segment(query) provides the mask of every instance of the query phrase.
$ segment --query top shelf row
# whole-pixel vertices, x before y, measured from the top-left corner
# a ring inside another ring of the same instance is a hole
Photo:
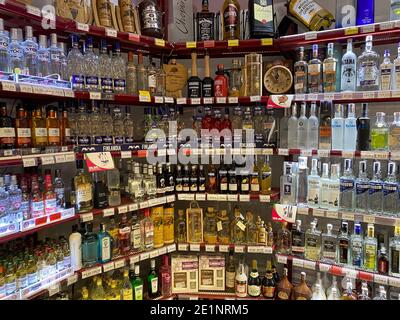
[[[300,46],[304,46],[317,43],[344,42],[349,38],[363,41],[366,35],[373,35],[375,44],[397,43],[400,35],[400,20],[372,24],[356,27],[352,27],[285,36],[278,39],[267,38],[261,39],[241,40],[189,42],[169,42],[162,39],[154,38],[127,32],[121,32],[114,29],[80,23],[66,18],[56,17],[55,28],[43,29],[42,24],[42,10],[36,7],[11,0],[0,0],[0,17],[4,18],[8,27],[21,27],[25,25],[31,25],[42,33],[50,33],[55,32],[62,38],[66,39],[71,33],[82,34],[109,39],[119,39],[124,50],[137,50],[146,54],[159,55],[169,55],[179,58],[188,58],[191,52],[195,50],[201,55],[208,51],[211,57],[238,56],[251,52],[273,55],[296,49]]]

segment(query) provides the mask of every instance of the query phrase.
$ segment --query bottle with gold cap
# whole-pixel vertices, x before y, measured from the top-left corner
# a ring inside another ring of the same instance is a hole
[[[299,20],[308,28],[312,31],[318,31],[325,28],[326,29],[330,27],[335,20],[333,14],[328,11],[327,9],[323,8],[320,4],[313,0],[291,0],[289,4],[289,11],[293,16]]]
[[[364,240],[364,262],[363,264],[365,269],[369,271],[376,271],[377,257],[377,240],[374,235],[374,225],[372,224],[368,224],[367,235]]]

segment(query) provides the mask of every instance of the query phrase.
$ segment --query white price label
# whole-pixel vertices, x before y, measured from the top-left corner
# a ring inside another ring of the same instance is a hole
[[[387,285],[389,281],[389,278],[387,276],[376,274],[374,274],[374,283],[382,284],[383,285]]]
[[[392,92],[392,97],[395,98],[399,98],[400,96],[400,90],[395,90],[393,91]]]
[[[188,247],[189,245],[185,243],[178,243],[178,251],[188,251]]]
[[[206,104],[213,104],[214,102],[214,98],[203,98],[203,103]]]
[[[370,33],[375,32],[375,25],[373,24],[369,24],[371,25],[366,25],[362,27],[361,28],[361,33]]]
[[[363,218],[363,222],[373,224],[375,224],[375,216],[364,215]]]
[[[191,102],[192,105],[197,105],[201,104],[201,98],[191,98],[190,102]]]
[[[154,258],[159,256],[159,250],[157,249],[158,250],[154,250],[150,251],[150,259]]]
[[[262,154],[265,155],[273,155],[274,153],[274,149],[270,148],[264,148],[266,149],[262,149]]]
[[[343,268],[342,270],[343,274],[344,274],[348,277],[353,279],[357,279],[358,275],[359,272],[357,270],[348,268]]]
[[[154,96],[155,103],[161,104],[164,103],[164,98],[162,97],[156,96],[155,98]]]
[[[309,209],[310,208],[304,207],[298,207],[297,209],[297,213],[303,215],[308,215]]]
[[[316,270],[316,263],[317,262],[313,261],[304,260],[303,265],[304,268],[312,270]]]
[[[80,218],[82,222],[86,222],[94,220],[93,219],[93,214],[91,211],[90,213],[82,214],[80,214]]]
[[[331,268],[331,265],[323,263],[319,263],[319,270],[322,272],[329,272]]]
[[[251,102],[257,102],[261,101],[261,96],[251,96],[250,99]]]
[[[36,16],[41,17],[41,10],[37,7],[30,5],[26,5],[26,10],[28,14],[31,14]]]
[[[362,98],[365,99],[374,99],[375,97],[375,93],[374,91],[370,91],[370,92],[367,91],[362,93]]]
[[[23,166],[26,167],[32,167],[37,165],[36,158],[24,158],[22,159],[23,163]]]
[[[354,158],[355,152],[353,151],[342,151],[342,157],[345,158]]]
[[[278,155],[287,156],[289,155],[289,150],[287,149],[278,149]]]
[[[219,104],[226,104],[227,98],[225,97],[217,97],[216,99],[216,103]]]
[[[215,252],[215,245],[206,245],[205,247],[205,251],[208,252]]]
[[[277,255],[277,262],[281,264],[287,264],[287,257],[282,255]]]
[[[75,160],[75,154],[73,153],[69,153],[71,154],[66,154],[65,157],[65,162],[74,162]]]
[[[332,219],[338,219],[338,212],[332,211],[327,211],[326,213],[326,217]]]
[[[217,201],[227,201],[227,195],[222,194],[218,194],[217,197]]]
[[[23,84],[19,84],[19,86],[20,92],[27,93],[32,93],[33,91],[33,90],[31,85]]]
[[[49,297],[50,296],[52,296],[60,292],[60,283],[56,283],[54,284],[48,288]]]
[[[55,155],[55,159],[56,163],[64,163],[66,162],[66,158],[65,155]]]
[[[176,201],[175,200],[175,195],[171,195],[166,197],[166,202],[168,203]]]
[[[315,32],[308,32],[306,33],[305,34],[305,40],[313,40],[317,39],[317,33]]]
[[[117,30],[109,28],[105,28],[105,35],[108,37],[117,37]]]
[[[230,201],[237,202],[238,200],[238,195],[233,195],[229,194],[228,196],[227,194],[227,200]]]
[[[129,204],[128,207],[129,212],[136,211],[139,209],[138,204],[136,203],[132,204]]]
[[[219,252],[228,252],[229,248],[229,246],[227,245],[219,245]]]
[[[128,159],[132,157],[132,152],[130,151],[121,151],[121,158],[124,159]]]
[[[69,286],[77,282],[78,280],[78,274],[73,274],[73,275],[67,278],[67,286]]]
[[[375,152],[375,159],[380,160],[388,160],[389,158],[389,152]]]
[[[200,245],[198,244],[190,244],[190,251],[196,251],[196,252],[200,251]]]
[[[271,202],[270,195],[261,195],[260,193],[259,197],[259,201],[264,203],[268,203]]]
[[[165,247],[163,247],[158,250],[159,251],[159,255],[163,255],[167,254],[167,248]]]
[[[375,157],[375,153],[371,151],[361,151],[361,158],[364,159],[374,159]]]
[[[165,103],[174,103],[174,98],[170,97],[164,97]]]
[[[89,92],[89,96],[91,100],[101,100],[101,93],[99,92]]]
[[[11,91],[15,92],[16,90],[16,84],[12,82],[5,81],[0,83],[2,83],[2,90],[5,91]]]
[[[225,155],[226,153],[226,149],[220,148],[216,149],[215,150],[216,155]]]
[[[55,163],[55,160],[53,156],[43,156],[39,159],[41,159],[41,164],[44,165],[50,165]]]
[[[308,94],[307,99],[307,100],[312,101],[317,101],[318,99],[318,94]]]
[[[391,160],[400,160],[400,152],[391,152],[391,155],[390,156]]]
[[[128,211],[128,206],[126,205],[122,206],[119,206],[118,209],[118,214],[127,213]]]
[[[319,157],[321,158],[325,158],[330,156],[330,150],[318,150],[317,152]]]
[[[293,266],[300,267],[302,268],[304,265],[304,260],[296,258],[293,258]]]
[[[75,96],[75,95],[73,91],[74,90],[64,89],[64,95],[65,97],[74,98]]]
[[[391,98],[391,91],[379,91],[378,94],[378,98],[381,99],[386,99]]]
[[[110,262],[103,265],[103,271],[104,273],[109,271],[114,270],[114,262]]]
[[[349,100],[353,99],[354,95],[352,92],[346,92],[342,93],[342,99],[347,100]]]
[[[333,101],[335,98],[335,94],[333,93],[325,93],[323,96],[324,100],[327,101]]]
[[[103,217],[107,217],[115,215],[114,214],[114,208],[106,208],[108,209],[104,209],[103,212]]]
[[[135,255],[135,256],[130,257],[129,261],[130,263],[130,265],[138,263],[140,261],[140,257],[139,255]]]
[[[206,201],[206,194],[199,193],[194,197],[196,197],[196,201]]]
[[[148,201],[143,201],[145,202],[140,202],[139,204],[139,208],[142,209],[148,208],[149,206],[149,205]]]
[[[310,157],[312,156],[312,150],[301,150],[301,156]]]
[[[325,211],[322,209],[313,209],[313,216],[318,217],[324,217],[325,215]]]
[[[242,202],[250,202],[250,195],[246,194],[245,195],[241,194],[239,196],[239,201]]]
[[[389,282],[388,280],[389,286],[396,287],[400,287],[400,278],[390,277],[389,278]]]
[[[187,102],[186,98],[177,98],[177,102],[175,102],[179,105],[186,104],[186,100]]]
[[[168,246],[167,247],[167,252],[170,253],[176,251],[176,244],[172,244]]]
[[[89,32],[89,25],[84,23],[76,22],[76,29],[81,31],[88,32]]]
[[[121,259],[114,262],[115,269],[121,268],[125,266],[125,259]]]
[[[245,247],[246,246],[239,245],[235,245],[234,250],[235,253],[244,253]]]
[[[350,213],[342,213],[342,220],[353,221],[354,221],[355,217],[354,219],[354,214]]]
[[[82,272],[82,277],[81,275],[82,280],[86,278],[91,277],[95,275],[103,273],[102,272],[102,267],[100,266],[92,268],[91,268]]]
[[[394,23],[392,22],[384,22],[379,25],[381,31],[382,30],[386,30],[393,29],[394,27]]]
[[[306,100],[306,95],[304,94],[296,94],[295,96],[295,100],[298,101],[302,101]]]
[[[228,97],[228,103],[231,104],[238,104],[239,100],[238,97]]]

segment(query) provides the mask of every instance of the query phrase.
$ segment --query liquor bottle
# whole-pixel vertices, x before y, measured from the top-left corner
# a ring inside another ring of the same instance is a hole
[[[297,181],[297,189],[296,202],[298,206],[303,207],[307,205],[307,196],[308,192],[307,190],[308,184],[307,182],[308,174],[307,157],[299,157],[298,160]]]
[[[206,190],[206,178],[204,170],[204,166],[202,165],[199,166],[198,183],[198,192],[204,193]]]
[[[131,50],[128,53],[128,62],[126,68],[126,90],[128,94],[136,95],[138,94],[137,85],[137,69],[135,64],[134,63],[134,54]]]
[[[123,278],[121,286],[121,300],[133,300],[133,290],[131,282],[129,280],[129,273],[128,269],[124,269],[123,274]]]
[[[258,272],[257,265],[257,260],[252,260],[252,269],[249,275],[248,280],[248,295],[252,297],[259,297],[261,293],[261,280]]]
[[[7,114],[7,110],[5,102],[4,104],[1,104],[0,109],[0,147],[3,149],[11,149],[15,148],[16,144],[16,135],[15,128],[13,124],[13,119],[9,116]]]
[[[276,252],[280,254],[290,254],[291,250],[291,240],[292,238],[291,233],[287,228],[287,224],[288,223],[284,222],[282,223],[282,227],[277,233],[277,239],[275,247]]]
[[[383,205],[383,182],[381,178],[381,164],[378,160],[373,163],[373,176],[369,183],[369,191],[368,195],[369,205],[368,209],[370,213],[378,213],[378,214],[382,213]]]
[[[97,278],[96,280],[94,289],[92,290],[90,299],[93,300],[106,300],[106,294],[103,287],[101,278]]]
[[[24,107],[20,106],[18,109],[15,121],[16,135],[16,147],[19,148],[27,148],[31,147],[32,140],[31,135],[30,121],[27,116],[27,112]],[[12,133],[12,128],[9,129],[10,133]],[[0,111],[1,113],[1,108]]]
[[[387,151],[388,149],[388,135],[389,135],[388,131],[389,131],[387,123],[385,119],[386,114],[382,112],[377,112],[376,115],[377,119],[371,131],[371,150],[378,151]]]
[[[359,91],[372,91],[379,90],[379,61],[380,59],[379,54],[372,50],[372,36],[366,36],[366,44],[365,51],[358,57],[357,68],[358,66],[357,77],[357,86]]]
[[[45,178],[44,183],[45,187],[44,192],[44,196],[45,214],[48,215],[52,214],[57,212],[57,204],[56,193],[54,192],[54,188],[53,188],[51,175],[50,170],[46,170],[45,173]],[[10,197],[11,195],[10,191],[9,189]]]
[[[335,263],[336,255],[336,234],[333,234],[332,229],[333,228],[332,224],[327,224],[327,228],[326,233],[322,233],[322,241],[321,256],[322,260],[327,262],[334,263]]]
[[[244,221],[244,217],[242,220],[240,209],[236,206],[234,209],[234,218],[231,223],[231,239],[232,243],[237,244],[244,244],[246,240],[246,226]]]
[[[104,224],[100,224],[100,231],[98,235],[98,258],[100,263],[105,263],[110,261],[112,252],[111,251],[111,237],[107,231],[106,230],[106,225]]]
[[[358,296],[358,300],[371,300],[370,295],[369,297],[369,293],[368,284],[365,282],[362,283],[361,294]]]
[[[207,0],[202,0],[202,11],[197,13],[197,41],[202,41],[215,40],[214,31],[215,33],[214,20],[214,14],[213,12],[209,12],[209,1]]]
[[[305,255],[304,253],[305,258],[311,260],[315,261],[319,260],[320,256],[321,246],[321,232],[316,229],[316,224],[315,222],[311,222],[310,227],[307,231],[305,235]]]
[[[170,267],[168,259],[169,259],[168,255],[164,255],[163,258],[163,262],[159,270],[159,282],[161,285],[161,295],[165,297],[169,297],[172,293],[171,278],[171,267]]]
[[[165,176],[163,170],[163,166],[162,164],[158,164],[157,169],[157,196],[162,196],[165,194],[166,182]]]
[[[343,106],[339,104],[340,105],[335,105],[335,115],[331,122],[332,132],[332,150],[343,150],[344,134],[344,127],[343,110]]]
[[[350,238],[348,234],[348,222],[344,221],[342,221],[341,227],[341,231],[337,239],[337,257],[336,259],[338,263],[345,264],[349,264],[350,260]]]
[[[73,225],[72,230],[72,232],[69,237],[69,246],[71,254],[71,266],[74,272],[75,271],[80,270],[82,267],[82,237],[81,233],[78,232],[78,225]]]
[[[332,276],[332,283],[328,289],[327,288],[326,294],[328,298],[328,300],[332,300],[328,297],[330,297],[334,294],[331,293],[334,291],[336,291],[336,294],[339,295],[341,294],[340,290],[338,286],[336,276]],[[337,299],[335,300],[339,300],[341,299]]]
[[[361,212],[366,213],[368,210],[369,190],[370,186],[369,184],[369,180],[367,176],[367,162],[365,161],[360,161],[359,166],[359,173],[358,177],[355,182],[355,196],[354,194],[355,199],[354,204],[355,202],[355,210]]]
[[[158,206],[151,209],[151,219],[153,223],[153,247],[156,248],[162,247],[164,244],[164,239],[163,234],[164,236],[163,225],[163,210],[164,210],[162,206]]]
[[[189,192],[190,190],[190,178],[189,167],[190,166],[186,165],[184,167],[184,172],[182,180],[182,191],[185,192]]]
[[[101,172],[94,172],[93,175],[94,204],[94,208],[99,209],[103,209],[108,207],[109,206],[108,201],[108,194],[107,187],[105,181],[105,174]]]
[[[312,101],[310,112],[310,117],[308,118],[307,125],[307,140],[306,138],[307,145],[307,149],[311,150],[315,150],[318,149],[318,145],[319,145],[318,141],[319,131],[319,121],[317,116],[316,115],[316,103]]]
[[[291,250],[292,254],[299,257],[303,257],[305,249],[305,234],[303,230],[302,232],[301,225],[301,220],[296,220],[296,224],[295,229],[292,230],[291,235],[292,233],[291,246]]]
[[[137,264],[131,264],[130,267],[130,279],[133,291],[133,300],[143,300],[143,281],[140,276],[140,266]]]
[[[228,193],[231,194],[237,194],[238,192],[238,186],[239,182],[237,178],[238,178],[236,171],[235,165],[234,163],[228,167]]]
[[[11,28],[10,31],[11,37],[10,35],[11,41],[8,47],[8,56],[9,60],[8,61],[11,74],[12,73],[19,74],[23,72],[25,67],[24,49],[19,40],[18,34],[18,30],[15,28]],[[47,76],[49,74],[47,74],[43,76]]]
[[[20,184],[21,188],[22,196],[21,208],[20,209],[22,214],[23,220],[28,220],[31,218],[30,205],[30,198],[31,196],[29,191],[27,178],[24,175],[21,179]]]
[[[210,76],[210,58],[208,53],[206,52],[204,59],[205,67],[205,76],[200,84],[197,84],[197,89],[199,86],[202,90],[203,91],[199,92],[199,96],[206,97],[214,97],[214,81]],[[192,67],[192,79],[193,77],[193,65]],[[189,96],[190,98],[190,93]]]
[[[159,296],[159,288],[158,284],[159,278],[158,280],[158,275],[155,268],[155,259],[153,259],[149,262],[151,262],[151,267],[149,273],[147,277],[148,285],[149,290],[148,295],[150,299],[153,299]]]
[[[357,0],[357,11],[356,22],[357,26],[361,25],[372,24],[374,23],[374,1],[370,0],[362,0],[364,1]]]
[[[308,81],[307,77],[308,73],[308,64],[304,59],[304,47],[300,47],[299,50],[299,59],[294,65],[294,83],[295,93],[298,94],[303,94],[307,93],[307,87]],[[292,115],[293,117],[293,112]]]
[[[8,34],[4,29],[4,21],[2,18],[0,21],[0,40],[2,44],[1,48],[0,49],[0,71],[5,72],[9,72],[9,60],[8,53],[9,39]]]
[[[98,239],[97,235],[93,232],[93,224],[91,223],[87,223],[85,227],[86,227],[86,231],[82,238],[82,262],[84,267],[89,267],[95,265],[98,261]]]
[[[37,42],[33,41],[33,30],[31,26],[26,26],[25,29],[25,40],[22,44],[23,50],[24,50],[25,62],[25,69],[23,73],[27,75],[34,76],[36,75],[36,60],[38,48]]]
[[[51,33],[50,36],[50,45],[48,49],[50,56],[50,74],[61,76],[61,62],[60,57],[61,55],[61,51],[57,44],[57,34],[55,33]]]
[[[338,61],[334,58],[333,53],[333,49],[334,44],[332,43],[328,43],[327,52],[327,57],[323,62],[323,92],[336,92],[336,74]]]
[[[400,227],[396,226],[394,230],[394,236],[390,238],[389,245],[389,275],[398,277],[400,273]]]
[[[157,0],[142,0],[138,5],[138,9],[141,29],[141,33],[146,36],[158,38],[163,38],[163,33],[162,14]]]
[[[86,47],[85,49],[85,53],[83,56],[83,71],[85,79],[85,90],[90,91],[99,91],[99,79],[98,75],[99,67],[99,57],[94,53],[93,48],[93,41],[92,37],[88,37],[85,42]]]
[[[123,255],[128,254],[131,248],[131,227],[128,221],[127,215],[123,214],[119,225],[118,236],[118,245],[120,254]]]
[[[323,92],[323,84],[321,76],[322,63],[320,59],[318,57],[318,46],[316,43],[314,46],[313,44],[312,59],[309,61],[308,66],[308,92],[311,93],[318,93]]]
[[[57,111],[55,107],[50,105],[47,109],[47,116],[46,121],[47,135],[48,133],[47,141],[49,146],[59,146],[61,143],[60,126],[59,121],[57,118]]]
[[[68,65],[67,71],[68,77],[71,82],[73,90],[84,90],[84,85],[83,64],[81,63],[83,58],[82,54],[79,49],[79,40],[77,35],[71,35],[71,41],[72,47],[67,56],[67,67]],[[111,64],[104,64],[104,61],[99,60],[99,66],[108,66]],[[39,42],[46,47],[46,38]],[[40,60],[37,60],[37,75],[39,75],[38,62],[40,65]],[[106,45],[104,48],[107,53]],[[39,36],[39,40],[40,40],[42,36]],[[40,73],[44,73],[47,71],[43,71]],[[39,56],[39,50],[38,53]]]
[[[283,115],[279,121],[279,143],[278,147],[286,149],[288,148],[288,122],[290,117],[289,112],[289,108],[285,108],[284,110],[284,114]]]
[[[271,178],[272,180],[271,172],[271,168],[269,162],[269,158],[267,155],[264,159],[263,165],[260,168],[260,180],[259,178],[260,186],[260,194],[265,195],[270,195],[271,193]]]
[[[107,46],[107,42],[105,39],[101,39],[100,46],[100,52],[98,60],[99,70],[98,69],[100,80],[99,78],[100,87],[101,91],[105,93],[112,93],[113,91],[113,78],[112,80],[113,74],[112,68],[113,66],[111,57],[108,53]],[[70,55],[72,51],[73,50],[71,50]]]
[[[149,64],[147,68],[147,76],[148,90],[153,97],[156,93],[157,89],[157,74],[158,74],[156,66],[152,59],[152,57],[149,57]]]
[[[357,78],[356,74],[357,68],[357,57],[353,51],[352,39],[347,39],[347,49],[346,53],[342,56],[341,83],[341,91],[355,91],[356,89]]]
[[[293,103],[291,110],[291,115],[289,119],[288,120],[288,148],[291,149],[297,149],[298,147],[297,129],[298,127],[297,108],[297,104]]]
[[[76,212],[79,213],[90,212],[93,208],[93,203],[92,182],[90,176],[84,172],[83,164],[83,160],[77,160],[76,162],[77,172],[74,178],[74,187],[76,200]]]
[[[247,277],[244,268],[244,264],[240,262],[239,266],[235,279],[235,292],[237,297],[244,298],[247,296]]]
[[[400,149],[400,113],[398,112],[394,112],[393,115],[394,119],[392,123],[389,126],[388,147],[390,151],[399,151]]]
[[[131,228],[130,235],[130,239],[131,247],[132,251],[136,252],[140,251],[142,246],[141,242],[142,238],[141,231],[140,222],[136,213],[132,212],[132,217],[130,221]]]
[[[262,294],[264,298],[271,300],[275,298],[276,291],[277,285],[273,276],[271,262],[271,260],[267,260],[266,267],[266,272],[264,277],[262,280]]]
[[[229,253],[229,260],[226,268],[225,275],[225,286],[226,292],[231,292],[229,293],[235,292],[235,277],[236,273],[233,253],[233,250],[230,250]]]
[[[322,284],[318,283],[315,285],[315,289],[310,300],[326,300],[326,296],[321,287],[321,285]]]
[[[36,75],[40,77],[45,77],[51,74],[50,57],[50,53],[47,47],[47,35],[39,35],[39,48],[37,52],[36,63]],[[79,80],[77,76],[73,73],[71,73],[72,78],[73,89],[81,89],[79,86]],[[69,58],[71,54],[71,60],[69,59],[71,63],[75,62],[73,55],[77,52],[71,50]],[[75,38],[71,44],[74,45]],[[83,77],[82,79],[82,90],[83,88]],[[70,71],[72,72],[72,67]]]
[[[326,9],[319,5],[316,1],[312,0],[300,1],[302,0],[291,0],[289,3],[289,11],[293,16],[301,21],[306,27],[312,31],[318,31],[324,28],[328,29],[335,20],[333,15]]]
[[[398,186],[396,175],[396,164],[393,162],[388,162],[388,173],[386,178],[383,184],[383,214],[390,216],[395,216],[397,211],[397,206],[398,201],[397,196],[399,187]]]
[[[322,149],[330,150],[331,148],[332,129],[331,124],[332,103],[327,101],[323,101],[325,102],[321,102],[320,113],[320,119],[319,140],[319,148]]]
[[[265,0],[250,0],[248,6],[249,10],[250,22],[250,39],[258,38],[262,38],[275,37],[275,30],[273,8],[273,1],[271,0],[263,1]]]
[[[347,280],[346,287],[346,288],[343,292],[342,296],[342,300],[357,300],[357,298],[356,293],[353,292],[353,288],[352,281],[349,277]]]
[[[45,210],[44,203],[44,198],[42,193],[39,187],[39,183],[38,183],[37,179],[32,179],[31,190],[31,196],[30,207],[31,217],[34,218],[40,217],[44,215]],[[7,193],[7,203],[8,201],[8,191]]]
[[[314,208],[318,208],[319,207],[320,195],[320,182],[321,178],[318,174],[318,159],[313,158],[312,161],[311,171],[307,178],[307,203],[308,207]]]
[[[62,117],[59,122],[60,122],[60,129],[61,143],[63,146],[67,146],[72,144],[71,137],[71,129],[69,123],[68,115],[68,111],[65,109],[63,109],[62,112]]]
[[[383,243],[382,245],[381,243],[381,248],[378,253],[377,270],[380,274],[382,274],[387,275],[389,270],[389,262],[388,257],[386,252],[386,248]]]
[[[310,300],[312,296],[312,292],[310,288],[308,286],[305,280],[306,278],[306,274],[305,272],[301,272],[301,283],[296,286],[294,286],[293,291],[293,300]]]
[[[385,286],[379,286],[379,290],[377,294],[373,299],[374,300],[387,300],[387,296],[386,291],[384,287]]]
[[[150,217],[150,211],[149,209],[145,209],[144,214],[144,218],[140,221],[141,227],[141,233],[142,237],[143,237],[141,242],[142,244],[142,250],[147,251],[152,250],[154,246],[154,225],[152,220]]]
[[[336,211],[339,209],[340,205],[340,178],[339,180],[340,172],[340,165],[331,165],[331,177],[328,185],[329,195],[329,210]]]
[[[301,107],[300,116],[298,119],[297,124],[297,139],[298,143],[297,144],[297,148],[302,149],[306,149],[307,147],[307,141],[308,131],[307,133],[308,125],[308,119],[306,116],[306,103],[302,103]]]
[[[110,217],[109,223],[107,225],[106,229],[110,236],[111,236],[112,256],[113,257],[115,257],[119,255],[119,246],[118,242],[119,230],[118,226],[116,225],[113,217]]]
[[[63,42],[58,42],[57,47],[58,45],[59,50],[60,60],[60,78],[65,81],[69,81],[68,74],[68,64],[66,52],[67,52],[67,44]]]
[[[368,104],[363,102],[362,107],[362,115],[357,120],[357,150],[363,151],[367,151],[370,150],[370,146],[371,138],[370,136],[371,132],[370,123],[370,119],[368,116]]]
[[[392,90],[398,90],[400,87],[400,45],[399,43],[398,50],[398,54],[396,59],[394,59],[393,64],[392,84]]]
[[[374,236],[374,225],[372,224],[368,224],[368,231],[367,235],[364,240],[364,253],[363,268],[367,270],[372,272],[376,271],[377,257],[377,240]]]
[[[355,183],[355,179],[353,175],[352,163],[352,159],[345,159],[344,171],[343,175],[340,179],[340,208],[348,211],[352,211],[354,207],[354,202]]]
[[[201,98],[202,94],[202,82],[200,78],[198,77],[197,68],[197,53],[193,52],[191,53],[192,61],[191,76],[188,80],[188,98]]]
[[[197,192],[198,190],[198,176],[197,167],[196,165],[192,165],[191,170],[191,174],[189,180],[189,191],[192,192]]]
[[[393,72],[393,64],[390,59],[390,51],[385,49],[384,54],[384,59],[381,65],[380,66],[380,89],[383,90],[391,90],[392,86],[392,84],[393,78],[392,80]]]
[[[225,74],[224,66],[223,64],[219,64],[218,63],[217,68],[216,76],[214,80],[214,96],[217,97],[228,97],[228,79]],[[236,0],[231,0],[233,1],[235,1]],[[231,1],[230,0],[226,0],[229,1]]]
[[[223,40],[240,39],[240,27],[241,23],[240,18],[240,6],[237,0],[225,0],[222,7],[221,13]]]
[[[108,198],[108,202],[109,206],[117,206],[121,204],[120,183],[120,173],[118,169],[115,168],[111,170],[107,170],[107,176]]]
[[[116,41],[114,45],[114,53],[111,60],[112,67],[113,83],[114,92],[117,93],[125,93],[126,89],[126,67],[125,60],[122,58],[120,48],[120,42]]]
[[[293,164],[288,162],[284,162],[284,165],[283,174],[281,177],[281,191],[280,196],[281,194],[280,202],[283,204],[295,204],[296,202],[297,179],[293,173]]]
[[[343,150],[346,151],[355,151],[357,146],[357,120],[355,117],[355,104],[349,104],[348,107],[347,117],[344,121],[344,135]]]
[[[359,267],[362,267],[363,259],[363,238],[361,234],[361,224],[357,221],[354,225],[354,233],[351,235],[350,240],[350,257],[351,265]]]

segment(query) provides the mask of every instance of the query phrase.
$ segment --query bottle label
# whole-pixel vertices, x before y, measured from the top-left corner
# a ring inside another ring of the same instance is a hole
[[[355,60],[351,59],[345,59],[342,63],[342,81],[341,86],[342,84],[342,90],[355,90],[356,76],[355,64]]]
[[[0,128],[0,140],[1,138],[3,142],[4,140],[4,138],[14,138],[16,136],[15,131],[16,130],[12,127],[2,127],[4,128]]]
[[[90,184],[84,184],[77,187],[79,188],[76,191],[76,203],[79,204],[83,202],[87,202],[92,201],[92,189]]]
[[[108,93],[112,93],[113,91],[113,82],[112,78],[101,78],[101,87],[103,92]]]
[[[349,244],[348,240],[342,239],[341,238],[338,242],[339,252],[339,262],[347,264],[348,262],[348,254]]]
[[[29,286],[34,284],[39,281],[37,272],[32,273],[28,274],[28,284]]]
[[[251,192],[258,192],[260,191],[260,187],[258,183],[251,183]]]
[[[335,241],[325,240],[324,243],[323,250],[322,254],[324,258],[334,259],[336,255],[336,245]]]
[[[141,232],[139,227],[132,226],[131,233],[131,243],[134,250],[139,249],[140,249],[141,245]]]
[[[117,137],[114,137],[115,144],[123,144],[124,142],[124,137],[119,136],[115,136]]]
[[[86,145],[90,144],[90,138],[87,136],[78,136],[78,144],[81,145]]]
[[[307,203],[310,205],[317,205],[319,204],[319,200],[320,186],[319,180],[312,179],[308,179],[308,184]]]
[[[134,287],[135,295],[135,300],[143,300],[143,286],[141,285]]]
[[[235,272],[232,272],[226,271],[226,287],[228,288],[232,288],[232,290],[235,286]]]
[[[258,24],[265,25],[266,25],[273,20],[273,14],[272,5],[267,5],[267,1],[265,0],[264,1],[260,1],[260,4],[254,2],[254,18]]]
[[[324,74],[336,74],[336,64],[337,66],[336,62],[328,62],[330,63],[325,63],[323,64],[323,68]]]
[[[379,81],[378,73],[379,75],[379,69],[375,62],[373,61],[366,61],[361,63],[359,74],[359,80],[360,86],[366,87],[379,85],[378,84],[378,79]]]
[[[242,183],[241,186],[241,191],[244,192],[248,192],[249,190],[249,184],[248,182],[246,183]]]
[[[306,240],[307,242],[307,246],[316,248],[317,247],[317,243],[318,243],[317,239],[313,237],[311,237]]]
[[[382,68],[381,71],[381,90],[390,90],[391,88],[391,81],[392,69],[390,68]]]
[[[261,294],[261,290],[260,286],[254,285],[249,285],[248,288],[248,294],[251,296],[255,296],[255,297],[260,295]]]
[[[367,244],[365,246],[365,250],[364,255],[365,253],[364,263],[364,267],[371,270],[374,270],[376,265],[375,263],[376,261],[376,247],[375,245]]]
[[[132,289],[126,289],[126,288],[122,290],[122,299],[125,300],[133,300],[133,293]]]
[[[45,128],[35,128],[35,134],[36,138],[39,137],[46,137],[47,139],[47,129]]]
[[[39,217],[44,215],[44,201],[31,201],[31,213],[33,218]]]
[[[60,143],[60,132],[59,128],[50,128],[48,129],[49,143]]]
[[[320,71],[321,65],[319,64],[310,64],[308,67],[308,72],[310,76],[318,76],[320,75]]]
[[[71,79],[72,85],[73,90],[83,90],[84,86],[84,84],[85,80],[83,75],[72,75]]]
[[[156,294],[158,291],[158,279],[157,277],[152,279],[151,280],[151,292],[152,294]]]
[[[396,193],[398,189],[398,185],[394,183],[384,183],[383,188],[383,194],[385,197],[390,195]]]
[[[3,50],[8,50],[9,43],[7,41],[3,40],[1,40],[0,43],[0,49]]]
[[[120,91],[125,91],[126,85],[126,81],[123,79],[114,79],[114,89],[117,91],[122,92]]]
[[[17,137],[20,138],[31,138],[31,129],[29,128],[17,128]],[[30,139],[29,140],[30,142]]]
[[[97,76],[86,76],[85,79],[85,85],[86,89],[91,90],[97,90],[98,88],[99,80]]]
[[[189,81],[188,84],[188,97],[191,98],[196,98],[201,97],[201,85],[199,81]]]
[[[275,287],[271,286],[263,286],[263,296],[267,298],[274,298],[275,294]]]
[[[390,251],[391,253],[391,272],[394,273],[399,273],[400,271],[400,248],[394,247],[392,247]]]
[[[202,89],[203,93],[203,97],[212,97],[213,95],[213,87],[212,83],[203,83]]]
[[[341,180],[340,178],[340,191],[341,193],[346,192],[352,192],[354,190],[354,186],[355,184],[354,180],[350,179],[346,179],[342,178]]]
[[[369,191],[369,184],[367,183],[356,183],[356,194],[359,195],[364,194],[364,193]]]
[[[362,240],[360,239],[354,239],[352,240],[351,249],[352,265],[355,266],[361,266],[362,262]]]
[[[246,294],[247,292],[247,285],[246,281],[245,283],[238,283],[237,281],[236,286],[236,290],[235,288],[236,293],[242,294]]]
[[[369,185],[369,195],[372,195],[379,192],[382,192],[383,188],[383,184],[379,182],[370,182]]]
[[[134,142],[134,138],[132,137],[125,137],[125,143],[128,144],[132,144]]]
[[[239,27],[239,21],[240,19],[239,14],[240,14],[238,9],[236,5],[234,4],[229,4],[225,9],[223,15],[225,32],[234,33],[236,32]]]
[[[229,183],[229,191],[232,191],[236,192],[238,190],[237,185],[236,183]]]
[[[160,21],[160,14],[155,5],[151,4],[146,5],[144,9],[144,10],[141,11],[141,16],[142,28],[145,29],[160,29],[161,24]]]
[[[289,294],[287,292],[283,291],[279,291],[277,295],[277,297],[281,300],[289,300]]]
[[[225,183],[220,183],[220,190],[223,191],[227,191],[228,189],[228,185],[225,181]]]
[[[56,212],[57,212],[57,200],[56,198],[53,198],[49,199],[45,199],[45,212],[48,216],[48,214],[52,214]]]
[[[18,278],[17,279],[17,288],[20,289],[26,288],[28,285],[28,278],[26,275]]]
[[[111,249],[110,238],[107,236],[106,236],[101,239],[101,259],[104,261],[111,259]]]
[[[309,26],[312,20],[317,13],[321,10],[322,10],[322,7],[318,5],[315,1],[309,0],[300,0],[295,3],[295,4],[292,9],[295,14],[296,15],[308,26]]]

